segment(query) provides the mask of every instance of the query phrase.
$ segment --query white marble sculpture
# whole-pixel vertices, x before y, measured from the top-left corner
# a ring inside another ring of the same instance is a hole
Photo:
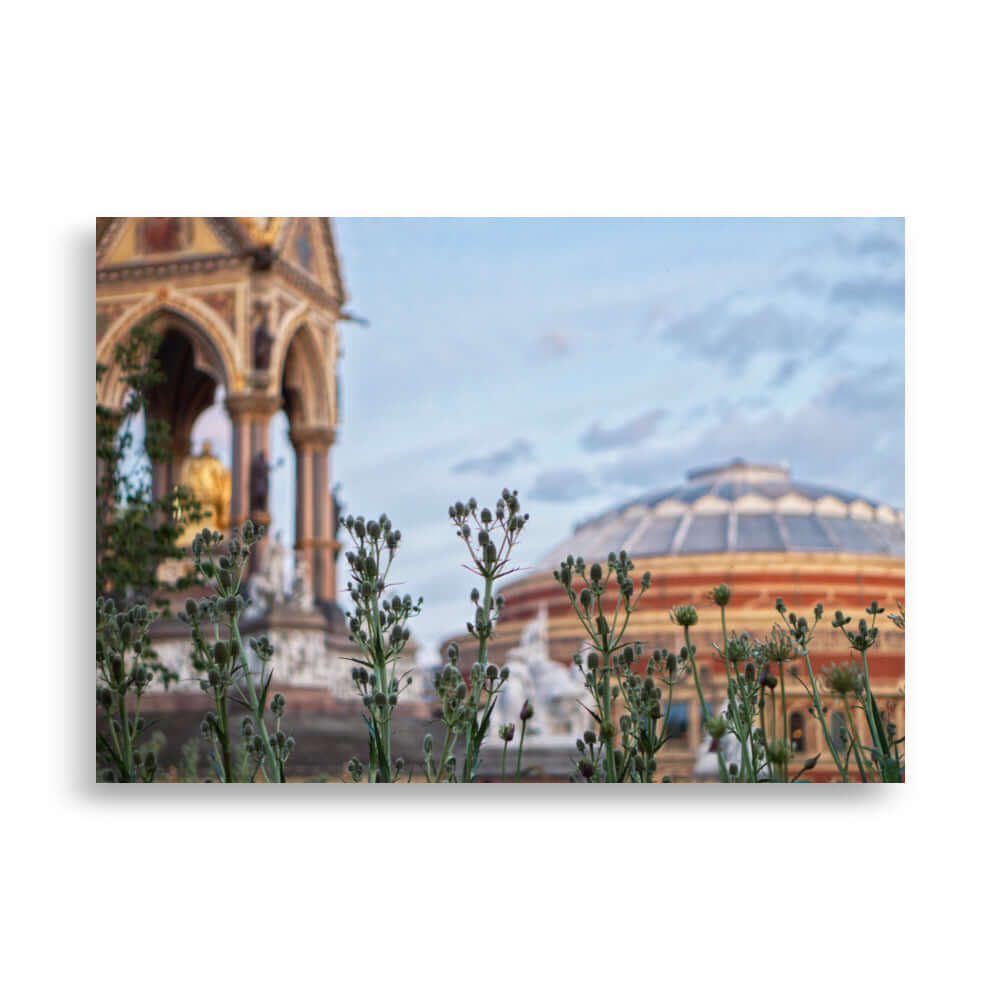
[[[314,595],[311,577],[311,564],[305,553],[296,552],[292,584],[291,605],[302,611],[312,611],[314,604]]]
[[[697,780],[719,780],[719,762],[717,749],[712,749],[712,738],[707,732],[698,747],[692,772],[692,777]],[[739,739],[731,732],[727,732],[719,741],[719,747],[726,766],[733,764],[739,767],[741,763],[741,748]],[[728,698],[720,705],[720,714],[728,708]]]
[[[535,620],[527,625],[517,646],[511,649],[504,664],[511,672],[501,690],[492,717],[492,736],[497,741],[499,726],[507,722],[519,722],[519,714],[526,699],[532,702],[535,712],[528,725],[528,735],[535,744],[573,745],[592,721],[581,703],[586,703],[588,695],[581,676],[575,665],[567,666],[551,659],[548,654],[547,615],[544,606]]]
[[[280,534],[276,533],[273,539],[268,540],[265,557],[261,568],[249,577],[247,583],[249,591],[250,604],[246,612],[246,621],[253,621],[268,614],[288,601],[289,584],[287,571],[288,549],[281,543]]]

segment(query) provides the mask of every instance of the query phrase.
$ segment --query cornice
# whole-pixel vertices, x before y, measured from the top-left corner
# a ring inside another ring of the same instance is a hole
[[[98,284],[173,277],[190,274],[209,273],[220,270],[229,269],[248,270],[250,255],[245,253],[233,254],[226,253],[195,256],[165,261],[117,265],[96,269],[96,279]]]

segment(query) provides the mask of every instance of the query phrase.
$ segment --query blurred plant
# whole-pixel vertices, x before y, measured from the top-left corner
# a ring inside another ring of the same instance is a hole
[[[732,632],[728,637],[724,632],[724,645],[719,651],[723,657],[727,676],[727,697],[726,706],[719,716],[726,722],[727,731],[733,734],[739,743],[741,756],[737,777],[740,782],[756,783],[766,770],[767,758],[766,738],[763,728],[755,725],[758,712],[762,712],[763,680],[764,674],[755,657],[755,646],[749,634]],[[726,781],[731,776],[727,772]]]
[[[368,712],[364,717],[369,739],[369,761],[365,768],[357,758],[352,758],[348,768],[353,780],[358,783],[366,775],[368,782],[392,782],[397,779],[405,761],[391,757],[391,720],[402,687],[412,683],[412,675],[397,676],[398,659],[411,635],[406,623],[420,612],[423,598],[413,601],[410,595],[383,597],[388,588],[387,577],[402,537],[383,513],[377,521],[347,515],[341,522],[356,547],[345,555],[351,575],[347,588],[356,608],[347,617],[350,638],[359,648],[359,658],[351,658],[358,666],[352,670],[352,679]]]
[[[521,723],[521,734],[519,743],[515,781],[519,782],[521,777],[522,769],[522,757],[524,741],[527,729],[527,724],[534,715],[535,710],[530,700],[525,700],[519,715]]]
[[[218,552],[225,536],[206,528],[192,541],[192,551],[198,571],[214,585],[214,593],[197,602],[190,598],[178,617],[191,626],[192,661],[196,670],[204,674],[200,687],[214,699],[214,711],[207,712],[201,723],[201,733],[208,745],[208,757],[220,782],[254,781],[259,772],[269,782],[285,782],[285,765],[295,746],[294,739],[280,728],[286,699],[277,693],[267,702],[273,672],[267,669],[275,650],[266,636],[252,638],[248,643],[262,665],[259,676],[253,673],[239,627],[239,618],[248,603],[239,591],[254,546],[264,536],[264,529],[247,520],[241,529],[234,529],[225,554]],[[241,755],[234,760],[229,703],[248,709],[251,714],[241,723]],[[274,732],[270,730],[264,714],[269,710],[274,720]]]
[[[903,781],[904,765],[899,749],[904,738],[896,739],[896,726],[887,720],[887,714],[880,709],[872,692],[867,651],[875,645],[879,634],[877,619],[886,610],[873,600],[865,612],[871,616],[871,624],[861,617],[854,632],[846,627],[852,621],[840,611],[835,612],[832,625],[843,634],[852,648],[860,654],[862,670],[858,677],[854,694],[866,718],[871,745],[862,745],[852,729],[855,744],[867,755],[866,765],[869,772],[875,779],[884,782],[897,783]],[[892,617],[898,628],[905,628],[905,614],[900,606],[900,615]],[[845,699],[845,710],[849,723],[853,726],[853,714]],[[864,778],[865,770],[859,761],[859,768]]]
[[[189,489],[177,485],[160,497],[154,497],[150,467],[130,468],[129,457],[134,441],[134,428],[141,415],[145,418],[144,446],[151,463],[173,459],[170,448],[171,434],[168,424],[149,415],[147,404],[151,388],[165,379],[155,355],[159,338],[147,324],[135,326],[115,349],[113,366],[96,365],[98,386],[115,377],[122,384],[124,401],[119,409],[96,405],[96,594],[111,598],[120,609],[127,604],[143,604],[167,614],[169,592],[181,591],[197,581],[196,570],[184,571],[173,584],[158,579],[158,568],[167,559],[181,559],[185,552],[177,543],[186,525],[208,516]],[[167,685],[177,679],[150,650],[145,665]]]
[[[97,703],[105,722],[105,729],[97,733],[97,759],[100,780],[107,782],[153,782],[158,770],[156,749],[139,753],[137,742],[155,723],[145,720],[139,712],[142,696],[154,679],[154,674],[147,666],[149,658],[149,629],[154,617],[145,605],[139,604],[126,611],[119,611],[111,598],[97,597],[96,663],[97,675]]]
[[[847,763],[841,756],[837,744],[831,736],[826,716],[827,710],[823,703],[819,688],[812,665],[808,647],[814,636],[816,628],[823,615],[823,606],[819,602],[815,605],[811,624],[804,615],[789,612],[783,598],[777,597],[775,606],[785,626],[784,630],[777,626],[772,630],[771,641],[775,649],[781,650],[773,656],[784,656],[789,645],[796,656],[801,656],[806,666],[809,678],[808,686],[800,677],[799,680],[811,702],[810,714],[818,719],[826,743],[842,781],[849,781]],[[785,740],[788,740],[787,712],[783,697],[783,713],[785,717]]]
[[[625,752],[615,746],[616,727],[614,716],[614,704],[619,694],[619,686],[613,685],[615,653],[626,645],[624,637],[631,615],[638,607],[642,596],[650,586],[650,573],[643,574],[638,593],[631,575],[635,565],[624,550],[617,554],[609,552],[607,575],[599,562],[588,569],[584,560],[568,555],[554,575],[566,593],[571,605],[584,628],[593,651],[588,654],[585,671],[581,657],[577,659],[577,664],[583,672],[585,683],[594,700],[596,710],[587,709],[596,722],[600,749],[592,752],[591,766],[600,757],[603,779],[609,782],[626,781]],[[615,606],[610,622],[603,602],[612,576],[615,582]],[[573,584],[578,576],[584,585],[578,592]],[[590,781],[595,775],[584,775]]]
[[[199,737],[194,737],[182,743],[180,754],[180,765],[179,772],[181,781],[187,783],[198,782],[200,777],[201,749],[201,741]]]
[[[800,657],[800,652],[789,633],[780,626],[775,625],[765,639],[752,641],[751,655],[758,668],[761,684],[761,725],[769,768],[769,780],[787,782],[789,778],[789,766],[792,756],[792,748],[787,701],[785,665]],[[771,728],[772,742],[768,743],[766,737],[765,703],[768,692],[771,697]],[[782,732],[779,738],[775,717],[775,701],[780,691]],[[777,666],[777,674],[771,673],[771,666]]]

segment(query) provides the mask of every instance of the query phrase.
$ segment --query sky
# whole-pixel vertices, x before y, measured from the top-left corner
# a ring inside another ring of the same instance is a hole
[[[902,220],[745,220],[335,219],[334,228],[351,312],[370,324],[341,323],[341,424],[331,456],[331,482],[339,483],[345,511],[370,517],[386,512],[403,536],[393,575],[403,591],[424,598],[424,611],[411,627],[425,663],[433,661],[442,640],[465,631],[474,577],[462,568],[464,549],[447,517],[448,505],[471,496],[491,505],[503,488],[517,489],[530,519],[514,562],[528,572],[582,520],[644,492],[681,483],[689,470],[735,458],[789,465],[793,479],[844,488],[900,508],[904,505],[904,226]],[[284,462],[271,476],[273,529],[292,539],[294,460],[283,414],[271,427],[272,459]],[[194,446],[209,437],[222,460],[229,461],[229,429],[220,401],[194,426]]]

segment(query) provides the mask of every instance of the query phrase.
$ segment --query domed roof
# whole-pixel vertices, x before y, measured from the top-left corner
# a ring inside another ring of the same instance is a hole
[[[544,562],[555,565],[569,553],[589,560],[604,559],[610,551],[626,549],[631,557],[737,552],[803,551],[877,554],[904,557],[904,520],[902,511],[843,490],[791,481],[788,468],[734,460],[722,466],[693,470],[683,485],[645,495],[579,524],[570,538]]]

